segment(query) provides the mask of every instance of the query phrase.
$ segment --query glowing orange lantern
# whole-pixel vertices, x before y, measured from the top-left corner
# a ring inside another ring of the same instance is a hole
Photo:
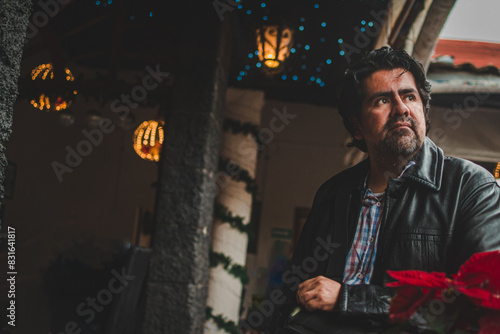
[[[74,90],[65,93],[61,92],[56,93],[54,92],[50,93],[43,89],[45,91],[31,100],[31,104],[36,108],[40,110],[53,111],[60,111],[68,108],[71,104],[74,97],[78,92]],[[54,75],[53,66],[50,64],[42,64],[33,69],[31,75],[31,79],[34,81],[39,81],[54,80]],[[74,82],[74,76],[68,68],[65,68],[66,82]]]
[[[276,24],[274,25],[265,25],[258,29],[257,30],[257,39],[258,57],[263,63],[267,73],[272,74],[278,73],[283,69],[283,65],[286,59],[289,57],[293,41],[293,30],[282,24]]]
[[[149,121],[145,121],[135,130],[134,135],[134,148],[136,152],[142,159],[146,160],[155,161],[159,161],[161,149],[164,139],[164,129],[163,131],[164,122],[159,120],[151,120]]]

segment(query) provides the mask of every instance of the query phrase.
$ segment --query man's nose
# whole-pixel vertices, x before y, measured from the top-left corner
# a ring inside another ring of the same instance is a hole
[[[402,116],[400,115],[408,116],[410,112],[410,111],[408,107],[404,102],[401,97],[397,96],[394,100],[394,104],[391,112],[391,116]]]

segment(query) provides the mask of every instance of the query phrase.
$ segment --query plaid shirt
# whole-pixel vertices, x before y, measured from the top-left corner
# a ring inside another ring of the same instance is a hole
[[[361,284],[369,284],[372,276],[374,264],[377,248],[377,244],[379,232],[380,220],[383,211],[385,194],[374,194],[366,185],[365,179],[365,189],[357,227],[352,246],[347,256],[346,263],[344,271],[343,282],[350,285]],[[407,169],[415,164],[415,161],[410,161],[403,170],[399,177],[400,179]]]

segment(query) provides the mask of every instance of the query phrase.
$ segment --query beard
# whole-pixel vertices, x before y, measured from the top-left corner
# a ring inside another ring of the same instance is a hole
[[[417,133],[417,125],[413,118],[402,116],[404,117],[395,118],[391,119],[385,124],[384,129],[386,130],[386,134],[382,140],[380,149],[387,154],[395,156],[411,157],[418,151],[422,144],[422,139],[418,138]],[[412,128],[400,128],[392,130],[390,129],[398,122],[405,122],[410,124]]]

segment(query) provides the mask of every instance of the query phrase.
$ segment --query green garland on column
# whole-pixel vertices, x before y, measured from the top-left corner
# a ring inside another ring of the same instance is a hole
[[[217,266],[222,265],[227,272],[233,276],[241,281],[242,285],[246,285],[249,281],[248,273],[245,266],[240,265],[233,262],[232,258],[222,253],[216,252],[210,249],[209,256],[210,265],[212,268]]]
[[[245,135],[250,134],[255,138],[258,138],[259,128],[258,126],[249,122],[244,122],[244,123],[238,120],[229,118],[225,118],[223,122],[223,130],[226,131],[230,130],[234,134],[241,134],[241,133]]]
[[[228,223],[232,227],[238,230],[239,232],[247,234],[249,238],[253,236],[254,230],[253,232],[251,221],[247,224],[243,223],[244,218],[239,216],[235,216],[228,208],[219,202],[215,202],[214,207],[214,218],[218,219],[223,223]]]
[[[249,282],[248,272],[245,266],[234,263],[231,257],[221,253],[214,252],[211,248],[209,254],[210,265],[212,268],[221,265],[230,274],[241,281],[243,286]],[[233,214],[229,209],[221,203],[216,201],[214,205],[214,218],[219,220],[223,223],[228,223],[232,227],[243,233],[247,234],[249,238],[253,237],[253,226],[251,221],[247,224],[243,224],[244,218]],[[223,131],[230,131],[234,134],[242,134],[246,135],[251,134],[253,138],[259,146],[258,134],[259,130],[258,126],[248,122],[243,123],[238,120],[226,118],[223,124]],[[236,173],[229,174],[232,179],[237,182],[244,182],[246,185],[245,190],[251,195],[253,203],[257,190],[257,183],[255,179],[251,177],[248,171],[242,168],[233,162],[231,162]],[[227,319],[221,315],[213,315],[211,306],[206,308],[206,320],[212,319],[217,327],[231,334],[242,334],[235,322]],[[230,160],[221,158],[219,162],[219,170],[224,172],[224,167],[230,163]]]
[[[218,327],[219,328],[231,334],[242,334],[235,322],[227,319],[221,315],[215,315],[211,312],[214,310],[210,307],[206,307],[206,319],[212,319]]]
[[[242,168],[238,165],[228,159],[221,158],[219,162],[219,170],[224,171],[224,166],[232,165],[237,172],[228,175],[235,181],[238,182],[243,182],[247,185],[245,189],[250,195],[254,196],[257,190],[257,183],[255,178],[251,177],[248,171]]]

